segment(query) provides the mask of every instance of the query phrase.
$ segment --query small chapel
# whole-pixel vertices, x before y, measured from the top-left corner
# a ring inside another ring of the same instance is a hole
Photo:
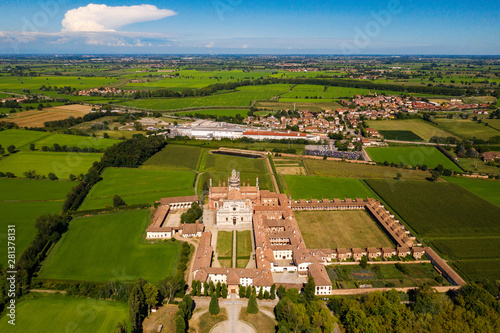
[[[225,179],[221,183],[220,179],[218,186],[213,186],[212,179],[210,179],[209,196],[209,209],[216,209],[216,225],[220,227],[252,228],[252,221],[253,205],[260,204],[260,194],[258,177],[257,176],[255,186],[251,186],[249,180],[241,182],[240,177],[240,173],[233,169],[231,174],[227,179],[227,185]]]

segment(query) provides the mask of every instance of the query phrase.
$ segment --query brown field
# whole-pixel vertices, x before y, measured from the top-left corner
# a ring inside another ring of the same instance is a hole
[[[282,167],[276,166],[276,170],[279,174],[286,175],[306,175],[307,173],[304,168],[304,167],[299,166],[291,167]]]
[[[388,238],[373,219],[363,210],[356,210],[354,211],[296,211],[295,215],[305,242],[308,248],[318,249],[333,248],[362,248],[371,247],[394,246]]]
[[[42,110],[38,110],[26,111],[15,114],[8,120],[15,123],[21,127],[43,127],[44,122],[58,120],[66,119],[71,116],[76,117],[80,117],[90,112],[91,108],[90,106],[80,105],[66,105],[54,107],[46,108]]]
[[[160,324],[164,326],[162,332],[171,333],[175,333],[175,316],[178,310],[178,305],[170,304],[160,307],[156,313],[152,313],[144,320],[143,325],[143,333],[153,333],[157,332],[158,327]]]
[[[243,306],[240,311],[239,319],[251,325],[255,328],[257,332],[264,333],[272,333],[276,331],[275,326],[277,325],[277,321],[273,318],[266,315],[261,311],[256,314],[251,314],[247,313],[247,307]]]

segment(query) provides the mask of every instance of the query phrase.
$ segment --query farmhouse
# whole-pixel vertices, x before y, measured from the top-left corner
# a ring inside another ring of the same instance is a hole
[[[500,152],[484,152],[483,155],[483,161],[486,162],[498,160],[500,160]]]

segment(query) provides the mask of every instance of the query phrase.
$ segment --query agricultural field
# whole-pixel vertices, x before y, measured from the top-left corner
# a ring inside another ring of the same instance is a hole
[[[233,231],[218,231],[217,236],[217,243],[216,247],[217,257],[220,263],[224,267],[231,267],[232,263],[233,251]],[[229,265],[226,265],[228,261]]]
[[[273,187],[269,173],[263,158],[251,158],[238,156],[215,154],[205,154],[204,160],[202,163],[204,173],[200,179],[200,187],[206,182],[208,183],[209,178],[212,177],[214,186],[218,185],[219,180],[222,182],[227,179],[233,169],[235,169],[240,172],[241,180],[249,181],[251,185],[255,185],[257,176],[259,179],[259,188],[265,190],[273,190]]]
[[[188,116],[193,116],[196,114],[208,115],[214,117],[226,116],[227,117],[235,117],[236,115],[240,115],[244,118],[248,116],[247,115],[249,110],[243,109],[211,109],[207,110],[203,109],[204,110],[198,110],[181,112],[173,113],[177,116],[183,117]]]
[[[460,266],[459,270],[470,281],[489,279],[497,280],[500,270],[500,260],[490,260],[497,257],[499,243],[500,245],[500,227],[497,222],[500,212],[500,208],[453,183],[413,182],[366,180],[366,182],[415,233],[420,241],[430,243],[446,259],[450,259],[453,265]],[[484,275],[478,272],[474,272],[470,267],[485,267]],[[490,265],[468,262],[472,258],[479,262],[484,260],[490,263]]]
[[[175,171],[153,170],[147,170],[131,168],[107,168],[102,175],[103,180],[94,185],[81,206],[79,210],[89,210],[102,208],[113,205],[113,196],[117,194],[128,204],[152,203],[159,200],[163,197],[183,196],[195,194],[193,186],[194,185],[195,173],[191,171]]]
[[[495,166],[491,166],[484,162],[480,159],[461,157],[457,161],[462,168],[466,171],[470,171],[481,174],[486,175],[492,174],[493,175],[500,175],[500,168]]]
[[[367,121],[367,125],[372,128],[379,130],[391,131],[395,130],[400,131],[410,131],[423,139],[427,142],[434,136],[445,137],[449,137],[454,136],[453,134],[443,130],[429,123],[422,120],[416,119],[411,119],[409,120],[375,120]]]
[[[261,86],[262,90],[241,90],[202,97],[178,98],[166,98],[144,99],[139,99],[120,103],[120,105],[155,110],[174,110],[201,107],[226,107],[237,106],[241,107],[250,105],[252,101],[261,100],[267,100],[274,96],[278,95],[281,91],[267,90],[266,86]]]
[[[317,159],[312,159],[304,158],[303,161],[310,175],[334,177],[347,177],[360,178],[364,179],[369,178],[394,179],[400,172],[403,180],[424,180],[429,177],[429,173],[419,170],[402,169],[377,165],[333,161]]]
[[[293,90],[283,95],[280,101],[288,101],[292,99],[309,99],[314,101],[316,100],[320,101],[326,99],[338,99],[345,98],[349,99],[356,95],[367,95],[371,92],[372,94],[376,91],[367,89],[328,86],[316,85],[303,84],[294,86]],[[380,93],[385,93],[389,95],[400,95],[400,92],[385,91],[381,90],[375,92]]]
[[[0,131],[0,143],[5,149],[11,145],[15,145],[16,149],[23,150],[29,150],[29,144],[33,143],[42,138],[52,134],[45,132],[23,130],[21,129],[10,129],[6,130]]]
[[[500,209],[496,206],[453,183],[447,183],[379,180],[369,179],[365,181],[416,233],[424,238],[445,237],[452,235],[455,237],[500,235],[500,227],[496,221],[500,213]]]
[[[17,255],[20,255],[32,240],[36,232],[35,225],[36,218],[45,214],[53,214],[60,213],[62,209],[62,205],[66,195],[76,183],[67,181],[32,180],[22,179],[0,179],[0,222],[0,226],[2,230],[6,230],[8,225],[15,225],[16,229],[16,245]],[[0,254],[0,264],[5,265],[8,253],[4,252]],[[7,239],[7,233],[0,233],[0,242],[4,243]]]
[[[390,240],[365,210],[356,210],[354,211],[296,211],[294,212],[304,240],[308,248],[318,249],[325,248],[346,248],[387,247],[394,246]]]
[[[27,77],[5,76],[1,76],[0,85],[0,91],[7,91],[17,93],[23,93],[23,89],[28,89],[33,93],[43,93],[48,95],[50,92],[46,91],[42,91],[39,89],[42,85],[49,86],[55,86],[59,87],[70,86],[79,90],[112,85],[120,81],[118,78],[99,77],[88,77],[66,76],[41,76]],[[57,92],[53,92],[57,95]]]
[[[365,150],[372,160],[381,163],[386,161],[389,163],[394,163],[398,165],[401,163],[406,166],[426,165],[430,168],[436,168],[439,164],[443,165],[444,169],[449,169],[453,171],[461,172],[460,168],[450,160],[436,148],[432,146],[421,147],[384,147],[366,148]]]
[[[63,105],[65,106],[60,106],[45,108],[42,110],[35,110],[20,112],[14,114],[7,118],[8,121],[16,123],[20,127],[43,127],[45,122],[50,121],[66,119],[72,116],[76,118],[81,117],[90,112],[91,108],[90,106],[78,105]]]
[[[446,177],[445,180],[455,183],[472,192],[478,196],[500,207],[500,181],[479,179],[460,177]]]
[[[17,177],[23,177],[23,173],[33,169],[37,175],[46,176],[50,173],[54,173],[59,179],[69,179],[70,174],[76,175],[85,174],[95,161],[99,161],[102,155],[101,153],[79,153],[57,152],[21,151],[0,159],[0,171],[5,173],[10,172],[14,173]]]
[[[237,268],[245,268],[247,265],[250,258],[250,254],[252,253],[253,249],[251,238],[251,230],[246,230],[244,231],[237,231],[236,235],[237,243],[236,253],[237,261]]]
[[[421,137],[415,134],[414,132],[405,130],[380,130],[379,133],[387,140],[409,141],[417,142],[424,141]]]
[[[500,260],[496,259],[475,259],[473,260],[459,260],[452,263],[457,270],[462,275],[466,276],[470,281],[496,281],[500,275]]]
[[[430,263],[417,263],[413,264],[405,264],[406,274],[396,268],[396,266],[391,264],[379,265],[375,264],[369,265],[365,270],[356,265],[331,266],[327,268],[328,274],[333,283],[334,288],[356,288],[363,284],[368,284],[375,288],[392,287],[400,288],[426,284],[435,285],[441,285],[436,280],[440,275]],[[442,284],[448,285],[445,279]]]
[[[143,169],[172,170],[187,170],[185,169],[193,170],[197,170],[201,158],[203,149],[199,147],[191,146],[168,144],[166,147],[143,163],[141,167]]]
[[[490,127],[483,124],[478,124],[477,122],[467,119],[461,119],[455,118],[451,119],[439,118],[435,117],[433,120],[446,130],[467,138],[476,138],[481,139],[486,141],[490,138],[494,136],[500,136],[500,130],[496,130]],[[486,119],[485,122],[489,122]]]
[[[51,251],[44,263],[39,275],[40,279],[48,279],[105,282],[113,279],[117,281],[134,281],[141,277],[151,282],[155,283],[162,279],[175,273],[179,255],[180,242],[161,242],[153,244],[144,240],[143,233],[149,222],[151,210],[136,210],[115,213],[75,218],[71,223],[68,230],[62,237]]]
[[[61,147],[65,145],[69,147],[89,148],[100,149],[104,149],[109,147],[121,141],[111,139],[103,138],[99,138],[80,136],[75,135],[57,134],[52,134],[41,138],[34,142],[36,149],[40,149],[44,146],[53,147],[54,143],[60,145]]]
[[[62,332],[71,331],[103,333],[112,332],[120,321],[129,322],[128,306],[125,302],[119,302],[72,297],[58,294],[45,294],[31,293],[20,300],[17,305],[16,312],[16,325],[14,331],[9,323],[8,325],[5,315],[0,321],[0,331],[5,332]]]
[[[373,193],[360,180],[351,178],[336,178],[311,176],[289,175],[284,175],[286,183],[291,195],[294,200],[305,199],[314,199],[353,198],[351,199],[373,197]]]

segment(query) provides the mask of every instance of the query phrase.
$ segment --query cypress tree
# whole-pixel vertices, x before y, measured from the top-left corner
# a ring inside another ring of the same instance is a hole
[[[256,297],[254,293],[253,292],[249,299],[247,307],[247,313],[254,314],[258,313],[259,311],[258,305],[256,299]]]
[[[215,294],[216,293],[213,293],[211,299],[209,306],[209,312],[211,315],[215,315],[219,314],[220,310],[218,299]]]

